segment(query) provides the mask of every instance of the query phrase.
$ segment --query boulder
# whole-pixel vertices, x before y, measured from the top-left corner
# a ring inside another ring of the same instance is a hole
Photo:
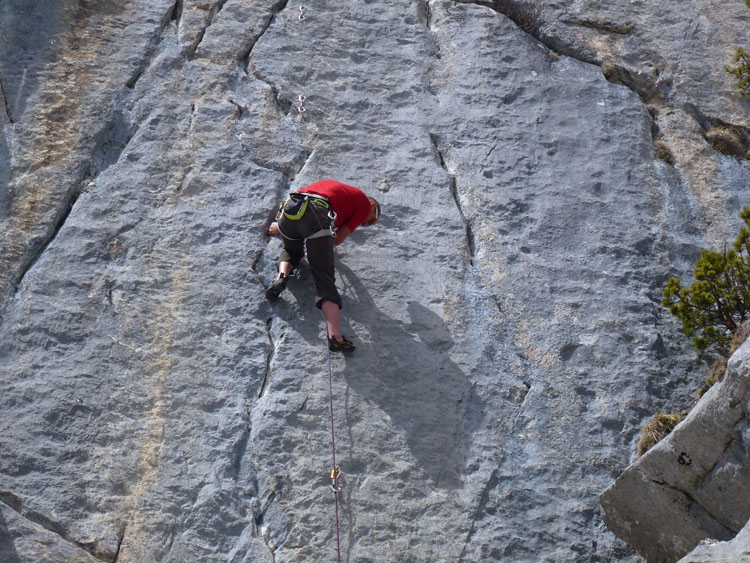
[[[633,546],[650,561],[675,561],[685,555],[704,539],[731,540],[747,523],[750,513],[750,454],[747,447],[750,430],[747,415],[750,405],[750,343],[745,343],[730,359],[725,376],[706,393],[686,418],[673,431],[626,470],[600,497],[605,522],[610,529]],[[740,536],[726,549],[746,549],[747,545]],[[708,553],[706,545],[698,553]]]

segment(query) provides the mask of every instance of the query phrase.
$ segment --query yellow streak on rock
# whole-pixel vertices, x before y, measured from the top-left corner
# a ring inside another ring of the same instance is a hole
[[[151,509],[152,502],[141,503],[156,492],[153,487],[157,484],[161,469],[169,419],[171,399],[169,381],[174,365],[175,357],[173,350],[178,338],[178,332],[192,280],[186,258],[174,259],[171,249],[163,249],[154,256],[153,267],[157,278],[160,271],[166,271],[169,278],[167,291],[157,295],[157,300],[147,307],[151,319],[144,331],[151,335],[152,349],[144,355],[145,371],[151,374],[147,382],[148,404],[152,406],[143,418],[146,429],[140,448],[140,457],[137,464],[137,472],[141,476],[130,492],[129,499],[125,504],[129,513],[125,538],[118,561],[139,561],[143,555],[152,552],[154,545],[152,531],[155,526],[163,522],[164,515],[157,509]]]
[[[15,193],[4,225],[0,227],[0,311],[5,307],[5,303],[28,259],[29,247],[45,238],[51,230],[72,187],[59,184],[65,172],[80,163],[79,150],[89,132],[83,130],[84,95],[90,91],[95,70],[106,67],[107,46],[111,41],[110,18],[91,21],[93,12],[86,1],[63,7],[61,28],[69,31],[54,39],[57,49],[56,56],[40,79],[39,93],[33,97],[21,123],[16,124],[21,136],[19,150],[12,155],[14,171],[17,175],[11,184]]]

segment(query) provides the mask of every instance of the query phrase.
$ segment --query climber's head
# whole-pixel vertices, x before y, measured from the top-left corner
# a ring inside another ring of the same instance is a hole
[[[363,226],[372,226],[376,224],[379,220],[381,212],[381,208],[379,203],[373,198],[369,197],[371,208],[370,213],[367,219],[363,222]]]

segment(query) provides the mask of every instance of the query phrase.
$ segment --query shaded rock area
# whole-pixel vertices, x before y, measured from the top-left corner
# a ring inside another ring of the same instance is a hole
[[[719,383],[713,386],[683,422],[627,470],[600,498],[604,513],[604,521],[611,530],[634,546],[650,561],[675,561],[686,554],[705,538],[729,541],[747,524],[750,513],[750,452],[748,448],[748,412],[750,408],[750,344],[745,344],[731,357],[726,374]],[[721,548],[727,553],[749,548],[742,534],[728,547]],[[699,549],[704,555],[721,550],[710,544]]]
[[[359,186],[384,204],[380,225],[356,231],[337,251],[337,280],[344,299],[343,332],[358,344],[354,356],[333,360],[337,459],[344,472],[340,498],[342,558],[348,561],[631,561],[638,555],[604,526],[596,497],[631,463],[639,428],[654,412],[685,404],[706,366],[659,304],[661,288],[670,275],[688,276],[700,249],[733,236],[750,178],[750,160],[719,152],[706,140],[707,130],[726,125],[741,141],[750,103],[737,97],[721,67],[747,31],[749,12],[741,1],[727,3],[547,2],[536,38],[484,3],[438,0],[293,3],[287,0],[7,1],[0,6],[0,416],[0,556],[13,560],[204,561],[323,561],[335,557],[326,355],[322,316],[314,306],[310,272],[304,265],[279,302],[266,303],[262,290],[273,277],[280,243],[261,232],[270,211],[287,192],[328,177]],[[672,150],[673,165],[655,156],[656,138]]]

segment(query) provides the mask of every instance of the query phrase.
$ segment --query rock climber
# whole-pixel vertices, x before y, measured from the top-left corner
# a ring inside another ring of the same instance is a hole
[[[357,227],[375,225],[380,218],[381,208],[379,203],[357,188],[334,180],[321,180],[291,194],[282,204],[277,219],[268,229],[269,235],[282,235],[283,248],[280,254],[277,279],[266,290],[266,298],[274,302],[286,287],[288,279],[306,252],[316,291],[316,306],[321,309],[325,318],[329,350],[346,353],[354,351],[355,345],[341,334],[339,323],[339,311],[342,307],[342,300],[335,286],[334,247],[342,244]]]

